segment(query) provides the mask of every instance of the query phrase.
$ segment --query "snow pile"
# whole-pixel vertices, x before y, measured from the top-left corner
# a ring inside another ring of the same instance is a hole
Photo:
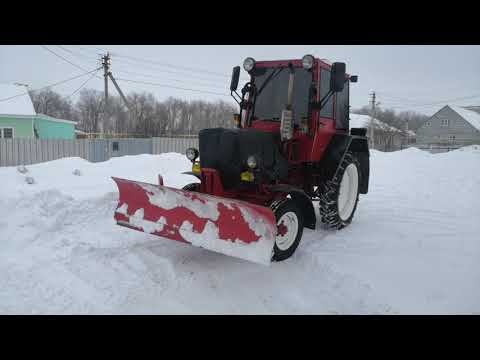
[[[475,153],[480,154],[480,144],[478,145],[471,145],[463,147],[459,149],[453,151],[462,151],[471,152]]]
[[[117,192],[117,187],[111,178],[112,176],[158,184],[158,174],[162,174],[166,185],[176,187],[182,185],[185,179],[195,182],[197,178],[179,173],[186,171],[191,171],[191,164],[184,155],[176,153],[167,153],[160,155],[154,155],[146,154],[134,156],[117,157],[101,163],[91,163],[79,157],[65,158],[28,166],[29,175],[35,178],[36,187],[27,186],[18,179],[24,176],[17,172],[14,176],[11,167],[0,167],[0,176],[2,183],[0,190],[0,197],[12,197],[16,198],[29,195],[36,192],[54,189],[78,199],[84,198],[97,197],[110,192]],[[73,174],[76,169],[81,175]]]
[[[371,123],[371,117],[368,115],[363,115],[351,113],[350,116],[350,128],[368,128]],[[378,129],[387,131],[391,131],[401,133],[402,131],[383,122],[375,118],[373,122],[375,125],[375,129]],[[410,134],[414,134],[412,131]]]
[[[353,224],[339,232],[307,229],[296,253],[291,259],[267,267],[117,226],[112,218],[119,196],[112,175],[156,184],[158,173],[163,174],[166,186],[180,187],[196,179],[179,173],[190,169],[190,163],[182,154],[144,155],[124,157],[93,164],[76,157],[28,166],[28,175],[35,177],[35,184],[28,185],[15,167],[0,169],[0,313],[97,314],[133,314],[152,313],[175,314],[279,314],[366,314],[435,314],[480,314],[480,221],[480,153],[466,149],[439,154],[432,154],[413,148],[406,150],[390,153],[371,150],[371,177],[369,194],[361,197]],[[73,169],[80,169],[82,176],[73,175]]]

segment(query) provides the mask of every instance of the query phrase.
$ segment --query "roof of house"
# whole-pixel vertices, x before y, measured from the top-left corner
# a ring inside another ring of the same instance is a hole
[[[367,128],[370,124],[370,119],[371,119],[369,115],[362,115],[358,114],[350,113],[350,128]],[[387,130],[396,132],[403,133],[403,131],[395,127],[389,125],[375,118],[374,120],[375,128],[378,129]],[[409,135],[414,135],[416,134],[409,129]]]
[[[458,106],[448,105],[451,109],[461,116],[462,118],[468,122],[475,128],[480,131],[480,113],[475,112],[477,111],[472,111]]]
[[[75,121],[68,120],[56,118],[43,114],[39,114],[41,113],[37,114],[39,118],[47,120],[54,122],[68,123],[73,124],[77,124],[77,122]]]
[[[461,106],[464,108],[468,110],[474,111],[478,113],[480,113],[480,106]]]
[[[19,115],[36,115],[34,107],[32,101],[25,88],[26,87],[10,84],[6,84],[2,83],[4,84],[0,84],[0,114]]]

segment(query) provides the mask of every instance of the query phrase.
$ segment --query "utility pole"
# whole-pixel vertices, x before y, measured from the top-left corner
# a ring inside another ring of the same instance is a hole
[[[376,96],[375,91],[374,91],[370,94],[371,98],[371,116],[370,125],[371,133],[371,137],[370,141],[371,143],[370,147],[374,149],[375,148],[374,133],[374,129],[375,125],[374,120],[375,116]]]
[[[102,64],[104,71],[104,90],[105,102],[105,106],[107,106],[108,102],[108,75],[110,71],[110,54],[108,53],[102,57]]]
[[[120,96],[124,102],[126,106],[129,111],[128,114],[131,115],[130,112],[131,108],[129,103],[119,86],[112,74],[110,70],[111,60],[110,55],[107,51],[107,54],[102,57],[102,64],[104,71],[104,80],[105,88],[104,92],[105,98],[105,115],[107,115],[108,105],[108,79],[110,78]],[[118,122],[117,124],[118,119],[115,119],[115,132],[118,133]]]
[[[408,117],[406,120],[406,127],[405,125],[406,129],[406,147],[409,147],[409,126]]]
[[[110,64],[110,54],[108,53],[102,57],[102,64],[104,71],[104,103],[105,101],[104,108],[104,116],[103,126],[105,126],[107,121],[108,113],[108,76]]]

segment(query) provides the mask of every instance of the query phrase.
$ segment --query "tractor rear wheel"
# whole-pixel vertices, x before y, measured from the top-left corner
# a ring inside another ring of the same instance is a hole
[[[282,261],[292,256],[299,244],[302,236],[304,222],[303,213],[294,200],[290,199],[284,199],[274,210],[277,223],[277,232],[272,259],[272,261]]]
[[[358,161],[351,152],[347,152],[341,164],[336,178],[326,182],[320,187],[319,202],[319,208],[321,220],[328,228],[335,229],[342,229],[351,223],[356,209],[359,197],[360,166]]]

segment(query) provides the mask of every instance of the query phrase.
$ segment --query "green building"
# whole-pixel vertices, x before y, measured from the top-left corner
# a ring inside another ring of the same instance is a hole
[[[75,126],[76,122],[68,120],[54,118],[43,114],[37,114],[34,109],[31,99],[23,87],[7,84],[0,84],[0,138],[28,138],[51,139],[75,139]]]

